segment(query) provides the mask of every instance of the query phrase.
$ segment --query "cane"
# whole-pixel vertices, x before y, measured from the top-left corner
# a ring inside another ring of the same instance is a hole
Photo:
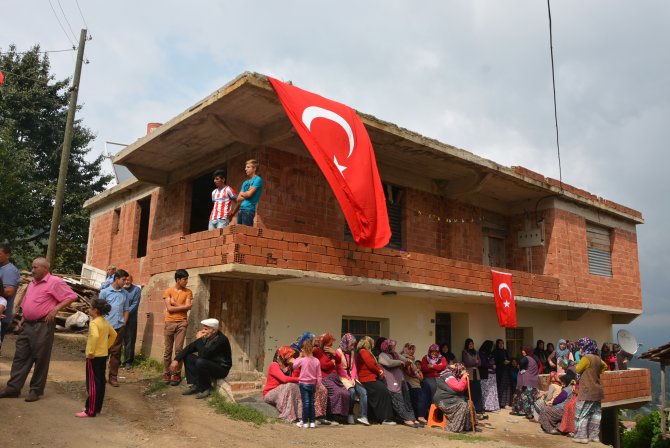
[[[474,407],[473,405],[471,393],[469,376],[466,376],[467,384],[468,395],[470,412],[472,427],[472,433],[476,432],[475,426],[475,422]]]

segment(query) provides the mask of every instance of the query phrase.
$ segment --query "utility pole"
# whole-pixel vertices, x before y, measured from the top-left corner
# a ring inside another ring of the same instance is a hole
[[[70,99],[62,150],[56,194],[49,236],[47,252],[47,259],[52,266],[54,263],[56,254],[57,238],[58,229],[60,224],[69,161],[73,132],[74,121],[76,109],[82,64],[83,60],[85,43],[87,36],[87,29],[81,29],[74,77],[72,87],[70,91]]]

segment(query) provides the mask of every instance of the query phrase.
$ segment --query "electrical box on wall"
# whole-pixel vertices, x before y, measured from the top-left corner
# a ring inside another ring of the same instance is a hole
[[[541,229],[534,229],[530,230],[518,231],[518,247],[534,247],[543,245],[542,234]]]

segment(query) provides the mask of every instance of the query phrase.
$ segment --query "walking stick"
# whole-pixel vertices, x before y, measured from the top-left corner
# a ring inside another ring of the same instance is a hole
[[[472,428],[472,432],[475,433],[476,431],[475,426],[475,422],[474,407],[473,405],[471,393],[469,376],[466,377],[467,382],[467,386],[469,403],[470,412]]]

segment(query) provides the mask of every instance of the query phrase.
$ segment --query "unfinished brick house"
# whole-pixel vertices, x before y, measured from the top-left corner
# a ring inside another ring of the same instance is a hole
[[[520,345],[541,338],[548,342],[588,335],[599,341],[611,340],[612,324],[630,322],[643,311],[635,226],[643,223],[641,213],[520,167],[509,168],[372,117],[361,115],[372,141],[386,195],[393,236],[388,248],[375,250],[360,248],[350,241],[344,217],[323,175],[298,137],[265,76],[246,73],[125,149],[114,160],[128,168],[135,177],[86,202],[91,214],[87,264],[103,268],[110,263],[128,269],[144,287],[140,313],[139,344],[144,355],[161,358],[164,308],[161,291],[173,283],[174,269],[187,268],[195,298],[188,338],[192,338],[197,322],[209,316],[219,318],[234,347],[234,369],[264,372],[276,348],[295,339],[303,331],[364,334],[414,342],[422,353],[433,342],[450,342],[458,356],[466,337],[473,337],[477,346],[486,339],[504,338],[513,353],[518,353]],[[213,170],[227,169],[228,184],[238,190],[244,179],[244,161],[258,158],[264,189],[253,228],[234,225],[222,230],[207,231]],[[514,273],[519,329],[499,328],[491,291],[491,267]]]

